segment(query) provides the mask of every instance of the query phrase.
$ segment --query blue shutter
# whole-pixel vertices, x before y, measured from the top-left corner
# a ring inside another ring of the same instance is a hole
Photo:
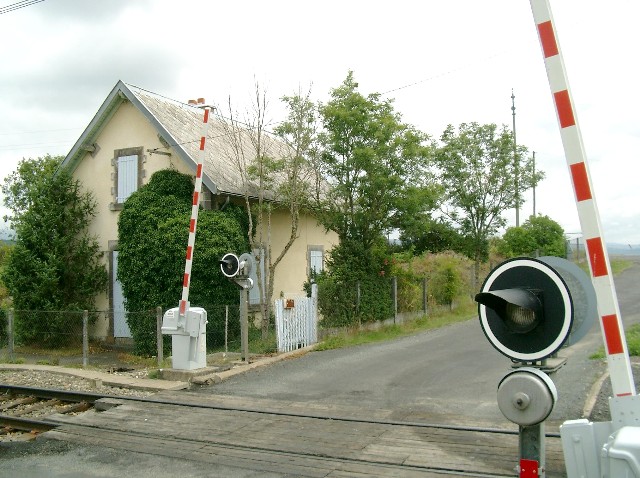
[[[117,174],[118,178],[117,191],[117,203],[123,203],[131,194],[137,190],[138,182],[138,155],[132,155],[130,156],[126,156],[118,157],[117,162]]]
[[[249,291],[249,305],[260,305],[260,294],[259,290],[257,274],[256,270],[252,270],[250,277],[254,281],[254,285]],[[260,262],[256,261],[256,267],[260,267],[261,274],[263,287],[264,292],[266,293],[265,282],[265,268],[264,255],[260,252],[264,252],[258,249],[254,249],[252,253],[255,260],[256,256],[260,256]]]

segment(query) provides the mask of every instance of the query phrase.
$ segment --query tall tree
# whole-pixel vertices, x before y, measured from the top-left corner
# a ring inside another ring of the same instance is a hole
[[[5,194],[5,205],[14,212],[11,220],[17,236],[16,243],[9,256],[1,277],[12,296],[15,308],[23,310],[44,310],[51,311],[93,309],[96,295],[107,288],[107,274],[98,242],[88,231],[88,226],[96,213],[96,203],[91,193],[83,191],[80,182],[72,177],[69,171],[60,169],[56,171],[53,166],[60,163],[62,158],[46,156],[42,158],[23,160],[19,165],[17,171],[5,179],[3,190]],[[47,321],[37,320],[37,316],[26,316],[20,321],[22,328],[18,331],[24,341],[43,340],[65,331],[69,317],[61,314]]]
[[[235,166],[242,182],[245,206],[249,223],[248,238],[252,251],[260,251],[257,260],[265,267],[257,267],[257,286],[259,290],[262,321],[262,332],[265,337],[268,331],[276,270],[298,236],[300,210],[307,202],[307,197],[314,185],[306,162],[314,143],[315,105],[311,102],[309,93],[283,97],[288,117],[274,130],[275,136],[267,130],[267,114],[268,104],[266,92],[256,84],[252,108],[241,121],[229,101],[229,120],[223,124],[229,143],[225,153]],[[272,240],[272,219],[274,211],[286,209],[290,220],[289,237],[280,250],[274,250]]]
[[[457,130],[450,124],[441,136],[442,145],[436,152],[436,162],[439,172],[439,180],[444,189],[447,207],[444,212],[455,223],[460,227],[462,233],[471,239],[475,264],[475,282],[478,283],[480,263],[487,257],[489,237],[505,224],[504,212],[522,201],[522,193],[534,186],[543,178],[543,172],[534,171],[533,162],[529,159],[520,163],[516,172],[513,155],[514,146],[512,134],[504,124],[500,129],[494,124],[482,125],[475,123],[462,123]],[[527,150],[525,146],[517,145],[517,157],[525,157]],[[517,172],[519,185],[516,189],[516,173]]]
[[[342,84],[331,91],[331,100],[319,109],[323,125],[322,141],[321,172],[329,184],[319,208],[319,217],[324,225],[337,233],[342,243],[355,240],[367,251],[378,238],[396,226],[404,208],[409,202],[409,198],[429,187],[428,170],[431,149],[426,135],[401,121],[390,100],[382,100],[378,93],[365,96],[358,91],[358,85],[351,70]]]

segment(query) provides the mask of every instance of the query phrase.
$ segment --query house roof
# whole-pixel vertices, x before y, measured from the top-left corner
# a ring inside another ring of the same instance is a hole
[[[138,109],[149,121],[157,131],[162,144],[173,149],[195,174],[199,152],[203,117],[202,108],[180,102],[123,82],[119,81],[107,97],[94,117],[63,161],[63,165],[75,169],[87,152],[92,150],[97,137],[121,104],[128,101]],[[206,155],[203,167],[203,183],[213,193],[237,195],[243,195],[247,187],[251,196],[257,195],[257,187],[244,179],[241,171],[246,171],[246,163],[255,159],[255,151],[252,145],[249,129],[237,128],[234,135],[230,129],[230,123],[211,114],[208,124]],[[267,135],[263,139],[264,153],[269,156],[282,157],[287,151],[287,146]],[[239,167],[238,161],[245,164]]]

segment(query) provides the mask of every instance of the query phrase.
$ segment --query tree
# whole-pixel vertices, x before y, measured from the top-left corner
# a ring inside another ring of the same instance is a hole
[[[498,252],[507,257],[526,256],[532,255],[566,257],[566,239],[562,227],[556,222],[547,216],[530,216],[528,220],[520,227],[511,227],[506,230],[504,235],[498,246]]]
[[[331,91],[331,100],[319,108],[322,129],[319,139],[321,153],[316,164],[320,175],[326,182],[317,199],[316,213],[321,223],[328,229],[337,233],[340,242],[330,251],[327,272],[316,279],[319,285],[319,305],[324,315],[334,325],[387,318],[392,311],[391,296],[381,291],[390,290],[389,271],[389,247],[385,238],[386,233],[399,226],[407,216],[407,210],[411,213],[428,211],[433,198],[428,170],[431,150],[428,136],[401,121],[390,100],[382,100],[379,94],[362,95],[351,71],[342,84]],[[360,292],[359,300],[355,297],[356,290]],[[361,307],[353,308],[357,302]]]
[[[323,149],[320,164],[322,176],[328,181],[328,189],[318,208],[319,217],[324,226],[336,232],[341,242],[358,241],[367,251],[379,237],[397,225],[404,207],[417,194],[429,187],[428,169],[431,150],[427,136],[409,125],[402,123],[400,115],[394,111],[391,100],[381,100],[379,93],[364,96],[357,91],[358,85],[350,71],[342,84],[331,91],[331,100],[319,109],[324,129],[321,137]]]
[[[62,157],[46,157],[20,161],[17,171],[5,179],[3,190],[5,194],[5,204],[12,212],[11,221],[17,236],[16,244],[9,255],[1,277],[13,298],[14,307],[19,310],[59,311],[93,309],[96,295],[106,289],[108,279],[98,242],[88,231],[88,227],[96,212],[96,202],[91,193],[82,191],[81,183],[72,177],[69,171],[54,168],[61,163]],[[69,330],[69,315],[50,316],[47,321],[39,320],[38,315],[30,314],[23,317],[18,323],[17,331],[21,339],[27,342],[41,341],[45,342]]]
[[[230,145],[225,154],[235,166],[241,178],[249,227],[247,235],[252,251],[260,251],[257,260],[264,264],[264,273],[262,267],[257,268],[257,286],[259,290],[263,339],[267,335],[271,312],[275,275],[278,266],[297,238],[301,208],[306,204],[314,183],[310,175],[311,171],[307,166],[307,158],[314,146],[315,105],[310,101],[310,93],[282,97],[288,112],[286,120],[276,127],[274,132],[279,141],[272,137],[266,130],[266,115],[268,104],[265,93],[256,83],[253,110],[245,115],[244,121],[240,121],[229,102],[229,119],[224,125]],[[272,216],[278,208],[288,210],[290,225],[288,240],[279,251],[274,251],[271,238]]]
[[[182,292],[185,256],[191,213],[193,182],[191,177],[172,170],[162,170],[153,174],[148,183],[128,198],[120,215],[118,225],[119,254],[118,259],[118,278],[122,284],[126,307],[129,312],[127,321],[136,344],[136,353],[143,355],[152,355],[156,353],[155,330],[155,318],[138,312],[152,310],[159,306],[166,309],[177,306]],[[192,305],[204,307],[208,311],[207,342],[212,345],[220,338],[224,325],[224,314],[218,313],[225,305],[238,303],[237,287],[221,275],[218,265],[219,260],[226,252],[246,250],[248,246],[246,238],[246,216],[240,207],[229,205],[223,210],[201,210],[198,217],[197,234],[193,257],[189,299]],[[240,331],[234,326],[231,336]]]
[[[488,238],[506,223],[502,213],[522,202],[522,193],[537,184],[543,177],[543,173],[534,170],[532,160],[519,161],[517,167],[513,159],[513,134],[503,125],[500,130],[495,124],[462,123],[457,132],[451,124],[446,128],[441,137],[442,146],[438,148],[435,157],[439,175],[439,181],[445,192],[446,206],[444,212],[460,229],[462,233],[470,238],[472,245],[472,257],[475,262],[475,281],[478,285],[480,264],[486,257],[488,252]],[[526,147],[517,145],[517,157],[524,157],[527,151]],[[519,186],[516,189],[516,166]]]
[[[4,205],[11,211],[12,215],[4,215],[5,222],[9,222],[11,228],[15,229],[15,222],[20,220],[33,203],[35,197],[34,194],[38,185],[52,176],[58,168],[63,158],[62,156],[53,157],[48,154],[43,157],[37,158],[23,158],[18,164],[18,168],[3,180],[2,191],[4,198]]]
[[[453,251],[462,253],[467,250],[465,249],[466,242],[460,231],[441,218],[433,219],[428,216],[423,216],[418,215],[404,223],[403,227],[400,231],[400,239],[403,249],[412,249],[415,255],[420,255],[425,252],[437,253],[447,251]]]

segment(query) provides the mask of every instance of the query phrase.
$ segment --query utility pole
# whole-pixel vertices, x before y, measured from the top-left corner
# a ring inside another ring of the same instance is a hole
[[[516,128],[515,96],[512,88],[512,93],[511,97],[512,101],[512,106],[511,108],[512,112],[513,126],[513,143],[514,165],[514,172],[515,176],[514,180],[515,184],[515,203],[516,223],[516,227],[519,227],[519,184],[519,163],[517,155]]]
[[[533,216],[535,219],[536,215],[536,185],[534,181],[533,188]],[[533,176],[535,179],[536,170],[535,155],[535,151],[533,151],[533,159],[532,157],[533,165]]]

